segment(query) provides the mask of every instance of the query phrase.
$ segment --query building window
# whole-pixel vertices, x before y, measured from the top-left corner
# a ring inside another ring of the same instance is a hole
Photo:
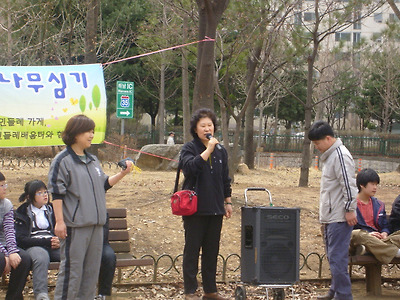
[[[346,52],[337,52],[339,53],[335,53],[335,60],[348,61],[350,61],[351,55],[350,53]]]
[[[294,24],[297,25],[301,25],[302,23],[302,13],[300,12],[296,13],[294,15]]]
[[[315,21],[316,17],[315,19],[315,13],[307,12],[305,12],[304,15],[304,21]]]
[[[382,42],[382,35],[379,31],[379,33],[373,33],[372,39],[376,42]]]
[[[361,13],[359,12],[355,12],[354,14],[354,18],[353,29],[359,30],[360,28],[361,30]]]
[[[399,19],[395,14],[391,13],[390,15],[389,13],[389,21],[392,22],[398,22],[399,20]],[[397,0],[399,1],[400,1],[400,0]]]
[[[358,30],[362,29],[361,28],[361,21],[356,21],[355,23],[354,21],[353,28],[353,29]]]
[[[378,23],[382,23],[383,21],[383,17],[382,13],[375,13],[374,16],[374,21]]]
[[[361,42],[361,33],[359,32],[354,32],[353,35],[353,44],[357,44]]]
[[[347,32],[336,32],[335,35],[335,41],[351,41],[351,34]]]

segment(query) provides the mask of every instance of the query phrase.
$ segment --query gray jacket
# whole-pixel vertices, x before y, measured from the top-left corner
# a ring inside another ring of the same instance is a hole
[[[346,221],[345,216],[346,211],[356,211],[357,205],[356,196],[357,198],[357,189],[356,185],[354,161],[348,149],[343,145],[341,140],[337,139],[333,145],[321,155],[321,161],[323,164],[320,191],[320,223],[329,223],[344,222]]]
[[[110,188],[108,181],[108,176],[104,174],[97,158],[89,153],[85,152],[87,157],[86,163],[81,160],[69,146],[57,155],[51,163],[50,170],[48,177],[48,188],[51,193],[54,200],[59,199],[63,200],[63,215],[66,226],[71,227],[81,227],[95,225],[104,225],[106,221],[106,213],[105,194],[106,190]]]

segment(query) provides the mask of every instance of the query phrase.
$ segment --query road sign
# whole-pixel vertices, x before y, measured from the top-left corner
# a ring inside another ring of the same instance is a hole
[[[116,108],[116,114],[117,118],[133,118],[134,104],[134,82],[121,81],[117,81],[117,85],[116,87],[117,91],[116,96],[117,103]]]

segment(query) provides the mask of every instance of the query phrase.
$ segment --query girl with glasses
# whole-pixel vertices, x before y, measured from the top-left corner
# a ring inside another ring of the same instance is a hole
[[[48,291],[48,270],[50,262],[55,261],[60,261],[60,243],[59,238],[55,236],[54,231],[55,218],[52,205],[49,200],[47,188],[44,182],[40,180],[33,180],[25,184],[24,192],[19,199],[20,202],[24,202],[16,211],[15,219],[16,233],[18,246],[26,250],[31,257],[32,261],[33,289],[36,300],[49,300]]]

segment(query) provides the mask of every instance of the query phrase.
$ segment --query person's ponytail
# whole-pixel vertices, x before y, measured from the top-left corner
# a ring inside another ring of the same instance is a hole
[[[21,194],[19,198],[19,202],[23,202],[27,199],[27,195],[28,196],[26,192],[25,192]]]

